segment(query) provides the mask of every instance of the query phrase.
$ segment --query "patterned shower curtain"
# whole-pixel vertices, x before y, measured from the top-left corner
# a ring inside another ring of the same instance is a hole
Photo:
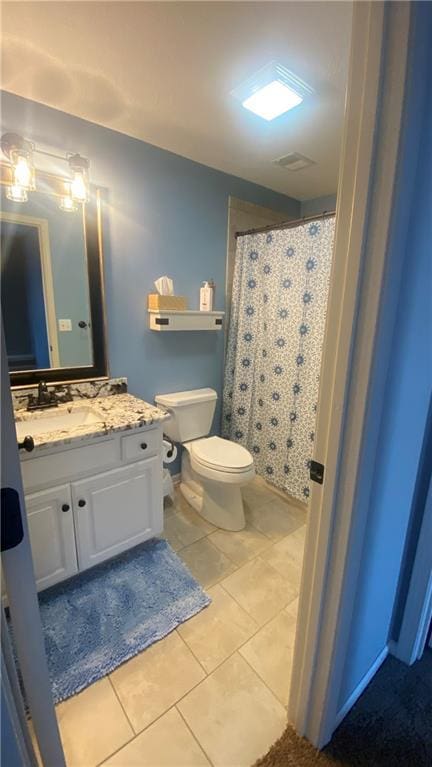
[[[304,503],[310,495],[309,468],[312,457],[322,348],[334,236],[335,218],[308,221],[294,228],[241,236],[237,240],[231,314],[225,371],[223,414],[223,436],[243,444],[253,454],[257,472]]]

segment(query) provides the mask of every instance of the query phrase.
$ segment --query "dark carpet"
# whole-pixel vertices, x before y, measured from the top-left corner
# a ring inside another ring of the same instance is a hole
[[[298,737],[290,726],[265,756],[257,761],[254,767],[432,767],[432,650],[427,650],[421,660],[409,667],[392,657],[387,659],[355,705],[336,731],[330,743],[322,752],[318,752],[306,741]]]

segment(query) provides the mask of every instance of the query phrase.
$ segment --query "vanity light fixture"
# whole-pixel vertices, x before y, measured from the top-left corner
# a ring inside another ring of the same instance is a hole
[[[289,70],[273,60],[241,85],[232,91],[232,95],[241,101],[243,107],[254,113],[267,121],[270,121],[283,114],[302,103],[305,98],[313,93],[313,89]]]
[[[27,190],[22,187],[18,185],[7,186],[6,193],[6,198],[14,202],[28,202],[28,195]]]
[[[75,212],[78,207],[75,201],[69,192],[60,198],[59,208],[65,212]]]
[[[70,168],[73,174],[73,179],[71,183],[71,198],[80,203],[88,201],[89,196],[88,188],[89,190],[88,176],[89,160],[78,154],[73,154],[68,159]]]
[[[28,202],[28,192],[36,190],[36,172],[33,161],[33,154],[36,153],[57,159],[67,163],[71,174],[71,178],[65,178],[65,194],[61,196],[59,206],[64,212],[72,212],[78,209],[78,204],[83,204],[89,200],[89,161],[77,153],[64,156],[55,154],[38,148],[31,142],[15,133],[5,133],[0,140],[1,148],[10,163],[11,179],[6,188],[6,197],[15,202]]]
[[[22,202],[27,201],[28,197],[27,191],[34,191],[36,187],[35,178],[35,171],[33,163],[33,157],[34,145],[17,134],[11,133],[7,133],[2,136],[1,141],[1,147],[4,153],[10,162],[12,173],[12,183],[7,189],[6,196],[10,199],[17,202]]]

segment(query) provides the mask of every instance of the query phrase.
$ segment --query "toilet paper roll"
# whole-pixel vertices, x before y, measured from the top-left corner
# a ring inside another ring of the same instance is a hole
[[[174,462],[177,456],[177,447],[172,443],[164,439],[163,442],[163,462],[168,464]]]

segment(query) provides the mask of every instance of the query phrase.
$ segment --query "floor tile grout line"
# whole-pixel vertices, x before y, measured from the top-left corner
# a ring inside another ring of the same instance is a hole
[[[227,591],[223,586],[223,580],[230,576],[225,576],[218,582],[206,587],[211,588],[218,584],[223,590],[237,605],[241,609],[253,620],[257,628],[254,632],[231,653],[227,656],[210,672],[208,672],[195,654],[185,638],[175,628],[174,630],[198,663],[205,675],[197,684],[192,687],[171,706],[142,730],[136,731],[125,710],[118,695],[113,682],[108,674],[109,681],[130,726],[134,735],[131,739],[123,744],[118,750],[120,750],[143,732],[172,708],[177,706],[185,697],[209,677],[228,660],[238,653],[240,657],[244,659],[279,702],[279,700],[275,694],[260,675],[239,651],[250,641],[267,625],[278,615],[283,612],[288,605],[297,598],[297,595],[260,626],[254,617],[238,602],[236,598]],[[259,554],[251,558],[247,563],[259,558]],[[107,759],[117,752],[113,752]]]
[[[99,761],[95,767],[100,767],[109,759],[116,754],[149,729],[153,725],[157,722],[166,714],[173,709],[176,708],[183,719],[183,717],[180,711],[177,707],[180,702],[211,675],[205,672],[205,676],[194,685],[185,693],[147,725],[142,730],[136,731],[132,724],[131,725],[132,730],[134,733],[133,737],[124,743],[118,749],[107,756],[100,762]],[[198,742],[202,750],[204,750],[199,741]],[[210,762],[213,767],[213,764],[210,759]],[[224,659],[228,661],[228,658]],[[197,740],[195,736],[193,737]]]
[[[151,726],[161,718],[165,714],[173,708],[177,706],[181,701],[207,679],[210,675],[206,673],[204,677],[201,679],[189,689],[179,698],[175,701],[166,709],[159,715],[141,730],[136,733],[135,737],[137,737],[147,730]]]
[[[214,767],[214,764],[209,755],[205,749],[203,745],[199,740],[188,723],[186,719],[179,708],[175,703],[175,707],[179,715],[187,728],[198,745],[200,749],[209,762],[210,766]]]
[[[246,566],[259,559],[262,563],[267,565],[278,575],[287,581],[287,577],[278,571],[271,563],[264,559],[261,559],[261,554],[257,554],[249,560],[239,567],[234,572],[229,574],[228,576],[224,576],[222,580],[218,582],[218,585],[222,585],[222,581],[226,580],[236,573],[241,569]],[[235,597],[229,592],[227,588],[223,589],[231,596],[235,599]],[[293,599],[299,595],[298,591],[296,595]],[[243,609],[247,609],[244,606]],[[216,585],[215,583],[211,585]],[[210,586],[205,586],[208,588]],[[240,604],[236,599],[238,604]],[[280,539],[283,540],[285,539]],[[289,600],[292,601],[294,600]]]
[[[185,639],[179,635],[183,642],[203,669],[205,676],[194,685],[183,695],[145,727],[142,730],[136,731],[131,722],[120,700],[114,685],[108,674],[108,677],[111,685],[130,726],[134,734],[130,739],[126,741],[115,751],[110,754],[95,766],[99,767],[129,744],[154,724],[172,709],[176,708],[184,720],[183,716],[177,705],[225,663],[229,660],[237,653],[243,659],[282,706],[283,705],[278,698],[258,672],[239,651],[251,640],[267,625],[285,610],[286,605],[267,621],[263,624],[241,644],[231,653],[222,660],[211,672],[207,672],[193,652]],[[195,736],[194,736],[207,758],[209,758],[207,754]],[[244,608],[236,602],[239,607],[243,610],[256,622]],[[232,597],[235,602],[236,600]]]
[[[113,681],[111,678],[111,674],[110,672],[107,676],[107,677],[115,696],[118,701],[121,708],[131,728],[133,733],[135,733],[135,729],[130,719],[124,706],[116,689]]]
[[[268,490],[268,494],[276,496],[276,498],[272,498],[252,508],[250,510],[258,511],[270,503],[272,503],[278,498],[286,503],[287,507],[290,508],[291,504],[283,499],[280,495],[272,490]],[[255,526],[251,520],[246,521],[259,533],[264,536],[273,543],[279,542],[273,539],[266,533]],[[182,510],[181,508],[177,509],[174,503],[172,510],[170,507],[170,510],[172,514],[180,516]],[[203,534],[198,540],[200,540],[205,537],[209,537],[212,533],[218,530],[217,526],[213,526],[214,529]],[[190,506],[190,504],[186,504],[189,509],[200,518],[199,513]],[[296,517],[296,511],[299,511],[298,507],[295,507],[294,512]],[[194,541],[190,544],[186,544],[183,548],[188,546],[197,541]],[[305,524],[306,520],[304,520],[299,526]],[[248,506],[248,500],[244,501]]]
[[[132,738],[123,745],[126,745],[139,736],[166,713],[176,706],[177,701],[176,701],[144,728],[137,731],[130,720],[124,707],[120,699],[114,684],[109,675],[108,674],[109,681],[119,702],[121,707],[124,712],[134,734]],[[191,653],[203,671],[205,676],[192,687],[180,698],[177,700],[182,700],[185,696],[203,681],[209,675],[189,646],[177,631],[177,627],[170,632],[165,636],[168,636],[175,632],[182,642]],[[124,747],[122,745],[117,751],[112,753],[116,753]],[[104,760],[105,761],[113,755],[112,754]],[[159,641],[163,641],[164,637]],[[145,650],[142,651],[144,654]]]
[[[239,655],[245,662],[250,669],[258,678],[264,685],[275,699],[286,711],[286,707],[280,700],[276,694],[269,686],[259,673],[243,655]],[[291,672],[292,674],[292,667]]]
[[[257,635],[256,634],[276,617],[285,610],[284,606],[280,611],[273,616],[255,631],[249,638],[226,657],[210,672],[205,671],[205,676],[194,685],[171,705],[141,730],[136,731],[126,714],[128,721],[134,734],[130,739],[121,745],[118,749],[107,756],[94,767],[100,767],[109,759],[120,751],[134,740],[141,735],[172,709],[176,707],[183,720],[184,718],[178,706],[189,694],[203,683],[211,676],[225,663],[237,654],[252,670],[281,705],[283,705],[265,681],[258,672],[239,652],[244,645]],[[191,731],[203,751],[213,767],[213,763],[209,758],[203,747],[192,731]],[[181,637],[181,638],[193,655],[196,657],[187,643],[187,641]],[[112,681],[110,681],[117,698],[118,697]],[[124,710],[120,701],[121,708]],[[185,722],[189,729],[189,725]]]
[[[267,560],[261,559],[261,561],[268,565],[272,570],[280,576],[286,581],[288,580],[286,575],[284,575],[280,572],[269,562]],[[256,558],[259,558],[259,554],[258,557]]]
[[[260,631],[270,624],[274,619],[284,612],[285,607],[283,607],[263,624],[257,628],[257,629],[248,639],[243,642],[236,648],[235,652],[239,651],[254,638],[260,633]]]
[[[261,626],[242,643],[238,646],[209,672],[207,672],[187,642],[187,640],[180,637],[204,671],[205,676],[194,685],[183,695],[144,728],[136,732],[125,711],[126,716],[134,735],[114,752],[108,756],[95,767],[99,767],[105,762],[142,734],[172,709],[176,708],[183,719],[184,718],[178,706],[179,703],[217,671],[224,663],[231,659],[234,655],[238,654],[254,672],[265,686],[285,709],[286,705],[282,703],[274,692],[260,674],[239,651],[250,641],[266,626],[280,614],[285,611],[285,606]],[[194,737],[204,752],[204,749],[195,736]],[[210,757],[205,752],[206,758]],[[210,762],[213,766],[213,764],[209,758]]]
[[[157,721],[166,713],[173,708],[187,696],[191,692],[208,678],[209,674],[203,668],[205,675],[203,678],[198,681],[179,698],[175,701],[166,709],[147,725],[142,729],[137,732],[134,727],[133,729],[135,733],[135,737],[142,734],[146,730],[153,724]],[[187,647],[187,649],[190,649],[186,642],[180,637]],[[168,636],[174,632],[170,632],[167,636]],[[177,629],[172,630],[177,632]],[[159,641],[163,641],[164,638]]]
[[[265,537],[265,544],[262,549],[258,552],[249,557],[241,563],[235,562],[240,567],[242,566],[252,559],[271,548],[274,544],[270,539],[266,537],[261,531],[257,530],[257,527],[252,529],[260,535]],[[215,543],[211,541],[212,545],[217,547],[219,551],[229,557],[231,556],[228,554]],[[207,537],[212,538],[210,537],[216,533],[213,532]],[[219,530],[218,532],[226,532],[228,531]]]
[[[269,692],[276,701],[285,711],[287,714],[286,708],[264,680],[245,658],[239,654],[239,648],[238,648],[226,658],[204,679],[196,685],[187,693],[174,704],[181,715],[181,711],[179,705],[184,699],[198,687],[205,682],[225,663],[236,655],[238,655],[239,659],[245,662],[248,667]],[[201,749],[202,747],[200,743]]]
[[[201,668],[204,672],[205,676],[209,676],[207,671],[193,650],[182,636],[178,630],[179,626],[178,628],[177,626],[175,630],[180,639],[192,655],[193,657],[198,663]],[[179,624],[180,627],[183,624]],[[199,615],[199,613],[196,614]],[[191,616],[194,617],[196,616]]]
[[[246,646],[247,642],[237,649],[239,653],[241,658],[243,659],[259,678],[263,683],[270,691],[273,695],[286,710],[288,705],[288,700],[284,703],[263,677],[257,668],[256,669],[246,656],[242,654],[241,650]],[[289,670],[289,674],[288,697],[289,697],[290,688],[292,676],[293,663],[292,662]]]
[[[235,599],[224,589],[225,593],[235,601],[238,606],[252,619],[257,627],[255,631],[243,642],[239,645],[228,655],[221,660],[210,672],[206,672],[206,676],[209,677],[219,668],[234,655],[237,653],[250,641],[273,620],[286,610],[286,607],[298,597],[295,597],[292,601],[285,605],[261,625],[258,625],[256,621]],[[184,640],[192,653],[192,651],[185,637]],[[202,682],[205,681],[203,678]]]
[[[255,618],[250,613],[227,589],[223,587],[223,582],[232,575],[242,569],[241,568],[259,558],[263,552],[258,552],[244,562],[240,565],[236,564],[233,560],[230,559],[235,568],[233,572],[228,575],[224,574],[218,579],[205,584],[200,582],[197,577],[196,579],[199,583],[202,589],[210,589],[215,587],[213,586],[222,586],[226,594],[233,599],[239,607],[243,610],[256,622]],[[285,577],[275,567],[265,560],[260,560],[267,564],[275,572],[283,578]],[[289,537],[290,533],[277,541],[273,541],[271,545],[267,548],[271,548],[282,541]],[[195,544],[191,543],[178,550],[175,553],[182,558],[180,552]],[[298,594],[287,603],[287,605],[295,599],[297,598]],[[211,542],[213,548],[216,548],[215,544]],[[186,562],[183,563],[188,567],[189,567]],[[194,541],[194,543],[198,543],[198,541]],[[197,540],[203,540],[201,538]],[[228,555],[226,555],[229,560]]]
[[[160,720],[166,714],[173,709],[177,707],[175,703],[168,708],[158,716],[150,723],[145,727],[137,733],[135,732],[134,736],[113,752],[95,765],[95,767],[102,767],[106,761],[110,759],[117,754],[124,748],[129,745]],[[70,767],[74,767],[72,764]]]
[[[220,580],[207,584],[201,588],[212,588],[217,585],[236,603],[238,607],[250,617],[257,627],[255,631],[231,653],[220,662],[211,672],[207,671],[185,639],[174,629],[178,636],[197,662],[204,673],[204,677],[195,684],[182,696],[144,728],[137,733],[120,699],[113,682],[108,674],[109,683],[132,731],[133,736],[115,751],[98,763],[98,767],[124,748],[170,711],[175,708],[206,757],[213,764],[199,741],[196,737],[181,713],[178,704],[197,687],[204,682],[219,668],[236,654],[241,658],[281,705],[286,708],[257,671],[239,651],[260,632],[260,631],[285,610],[287,606],[297,598],[298,594],[260,626],[250,612],[223,586],[222,582],[246,565],[259,558],[261,554],[291,535],[297,528],[281,538],[277,540],[271,538],[248,521],[252,528],[268,539],[269,545],[259,552],[240,564],[231,559],[231,557],[221,550],[212,541],[208,542],[218,553],[222,553],[234,566],[234,571],[227,576],[222,576]],[[204,533],[201,537],[177,550],[177,554],[186,548],[212,535],[218,528]],[[273,571],[281,575],[267,560],[261,560],[269,565]],[[257,508],[261,508],[272,501],[266,501]],[[172,513],[176,514],[177,510],[173,508]]]
[[[229,589],[223,587],[223,582],[240,570],[244,566],[261,557],[261,553],[257,553],[241,565],[235,565],[235,569],[232,573],[222,575],[220,579],[204,584],[198,581],[203,589],[210,589],[219,584],[224,590],[237,604],[241,608],[256,622],[256,621],[246,608],[240,604],[236,598],[227,590]],[[260,560],[269,565],[273,571],[282,577],[287,578],[277,571],[267,560]],[[297,593],[295,597],[287,602],[287,605],[300,595]],[[286,538],[282,538],[281,540],[273,543],[275,545]]]
[[[215,581],[211,581],[204,584],[198,580],[200,579],[192,573],[193,577],[198,581],[201,588],[206,589],[211,588],[216,585],[222,580],[227,577],[228,577],[226,573],[222,575],[220,579],[219,578]],[[232,565],[233,565],[234,569],[229,575],[231,575],[244,565],[238,565],[227,555],[222,552],[217,548],[213,542],[209,541],[210,546],[214,549],[216,553],[221,554],[227,558]],[[176,552],[182,559],[180,551],[181,552],[197,543],[203,539],[201,538],[180,550]],[[184,561],[185,566],[192,572],[192,568]]]
[[[132,743],[136,739],[137,735],[135,733],[132,738],[131,738],[120,746],[119,748],[112,752],[108,755],[101,761],[96,763],[94,767],[103,767],[106,763],[110,759],[117,754],[124,748]],[[74,765],[67,765],[67,767],[74,767]],[[93,766],[87,765],[85,767],[93,767]]]
[[[267,539],[270,541],[270,545],[262,551],[257,553],[241,564],[235,562],[226,554],[222,551],[211,541],[208,541],[214,549],[219,553],[221,553],[228,558],[235,568],[234,571],[227,576],[226,574],[222,575],[220,579],[204,584],[200,582],[200,584],[203,589],[210,588],[221,583],[225,578],[229,577],[246,565],[254,560],[259,558],[263,553],[284,540],[291,535],[295,530],[276,540]],[[203,538],[209,536],[203,536],[203,537],[175,551],[175,553],[181,557],[181,552],[199,542],[203,540]],[[265,562],[276,572],[282,577],[286,577],[281,574],[266,560],[260,560]],[[184,562],[185,565],[191,569],[189,565]],[[197,581],[199,582],[199,579],[195,576]]]

